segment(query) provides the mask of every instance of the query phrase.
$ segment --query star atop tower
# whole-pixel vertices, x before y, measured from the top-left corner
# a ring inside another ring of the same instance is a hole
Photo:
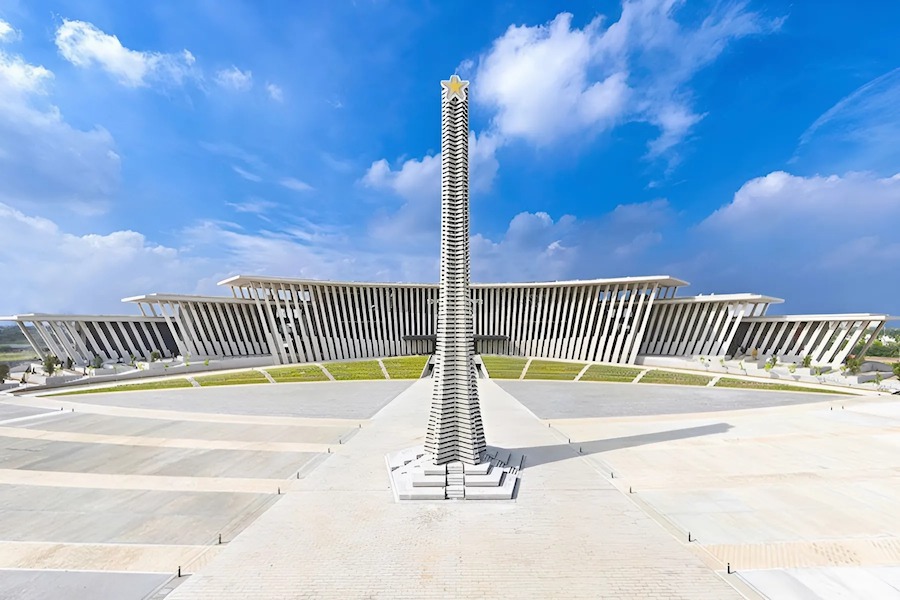
[[[442,80],[441,85],[445,92],[447,100],[452,100],[455,96],[461,101],[465,101],[467,96],[467,89],[470,81],[462,80],[455,74],[450,77],[450,80]]]

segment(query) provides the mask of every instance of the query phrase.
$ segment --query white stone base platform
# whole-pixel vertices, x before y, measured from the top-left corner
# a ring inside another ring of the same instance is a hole
[[[522,462],[511,464],[512,452],[504,456],[502,450],[490,449],[486,452],[481,463],[474,465],[467,465],[458,461],[442,465],[435,465],[431,456],[424,452],[424,445],[386,454],[386,461],[395,500],[514,500]]]

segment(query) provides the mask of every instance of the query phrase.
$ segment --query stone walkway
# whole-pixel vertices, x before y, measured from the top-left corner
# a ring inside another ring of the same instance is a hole
[[[742,597],[728,583],[607,481],[594,467],[506,392],[490,381],[479,382],[488,444],[523,451],[527,456],[518,498],[515,502],[480,502],[394,503],[383,458],[387,452],[423,443],[431,381],[422,379],[386,406],[339,453],[329,458],[307,478],[292,483],[286,495],[207,564],[194,570],[194,574],[168,597],[173,600],[243,598],[629,598],[723,600]]]

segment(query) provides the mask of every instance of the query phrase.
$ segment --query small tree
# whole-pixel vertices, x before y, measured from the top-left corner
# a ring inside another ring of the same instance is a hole
[[[900,362],[894,362],[892,366],[892,370],[894,375],[897,376],[898,380],[900,380]]]
[[[1,383],[10,377],[10,368],[8,364],[4,363],[0,363],[0,383]]]
[[[161,355],[159,351],[155,350],[153,350],[150,354],[150,362],[155,362],[160,360],[161,359]]]
[[[805,368],[810,368],[811,366],[812,360],[812,356],[811,355],[807,355],[803,357],[802,362],[802,366]]]
[[[754,348],[751,351],[751,356],[753,360],[757,360],[758,356],[758,349]]]
[[[71,357],[67,357],[65,363],[65,367],[68,371],[72,369],[74,365],[74,361]]]
[[[767,372],[770,372],[777,364],[777,357],[773,355],[766,361],[764,367]]]
[[[853,357],[846,360],[846,367],[849,372],[853,375],[857,375],[861,372],[862,360],[857,357]]]
[[[98,355],[94,355],[94,356],[91,361],[91,367],[95,369],[97,369],[102,368],[103,364],[103,359]]]
[[[875,376],[874,381],[876,385],[880,385],[882,383],[883,379],[883,378],[880,372],[876,372]]]
[[[51,355],[47,355],[43,360],[43,369],[47,376],[52,376],[56,369],[59,359],[55,356]]]
[[[788,366],[788,369],[791,374],[795,373],[797,368],[796,364],[792,363]]]

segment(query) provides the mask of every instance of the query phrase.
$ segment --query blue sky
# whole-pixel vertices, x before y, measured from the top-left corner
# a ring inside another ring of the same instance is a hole
[[[900,45],[900,5],[884,2],[680,2],[675,0],[494,2],[338,1],[324,3],[160,0],[155,2],[0,0],[0,255],[7,277],[0,312],[131,312],[118,299],[143,292],[220,293],[214,282],[238,273],[337,279],[436,281],[439,211],[439,81],[456,72],[471,81],[472,268],[475,281],[515,281],[667,274],[692,282],[684,293],[758,292],[787,299],[775,312],[900,312]]]

